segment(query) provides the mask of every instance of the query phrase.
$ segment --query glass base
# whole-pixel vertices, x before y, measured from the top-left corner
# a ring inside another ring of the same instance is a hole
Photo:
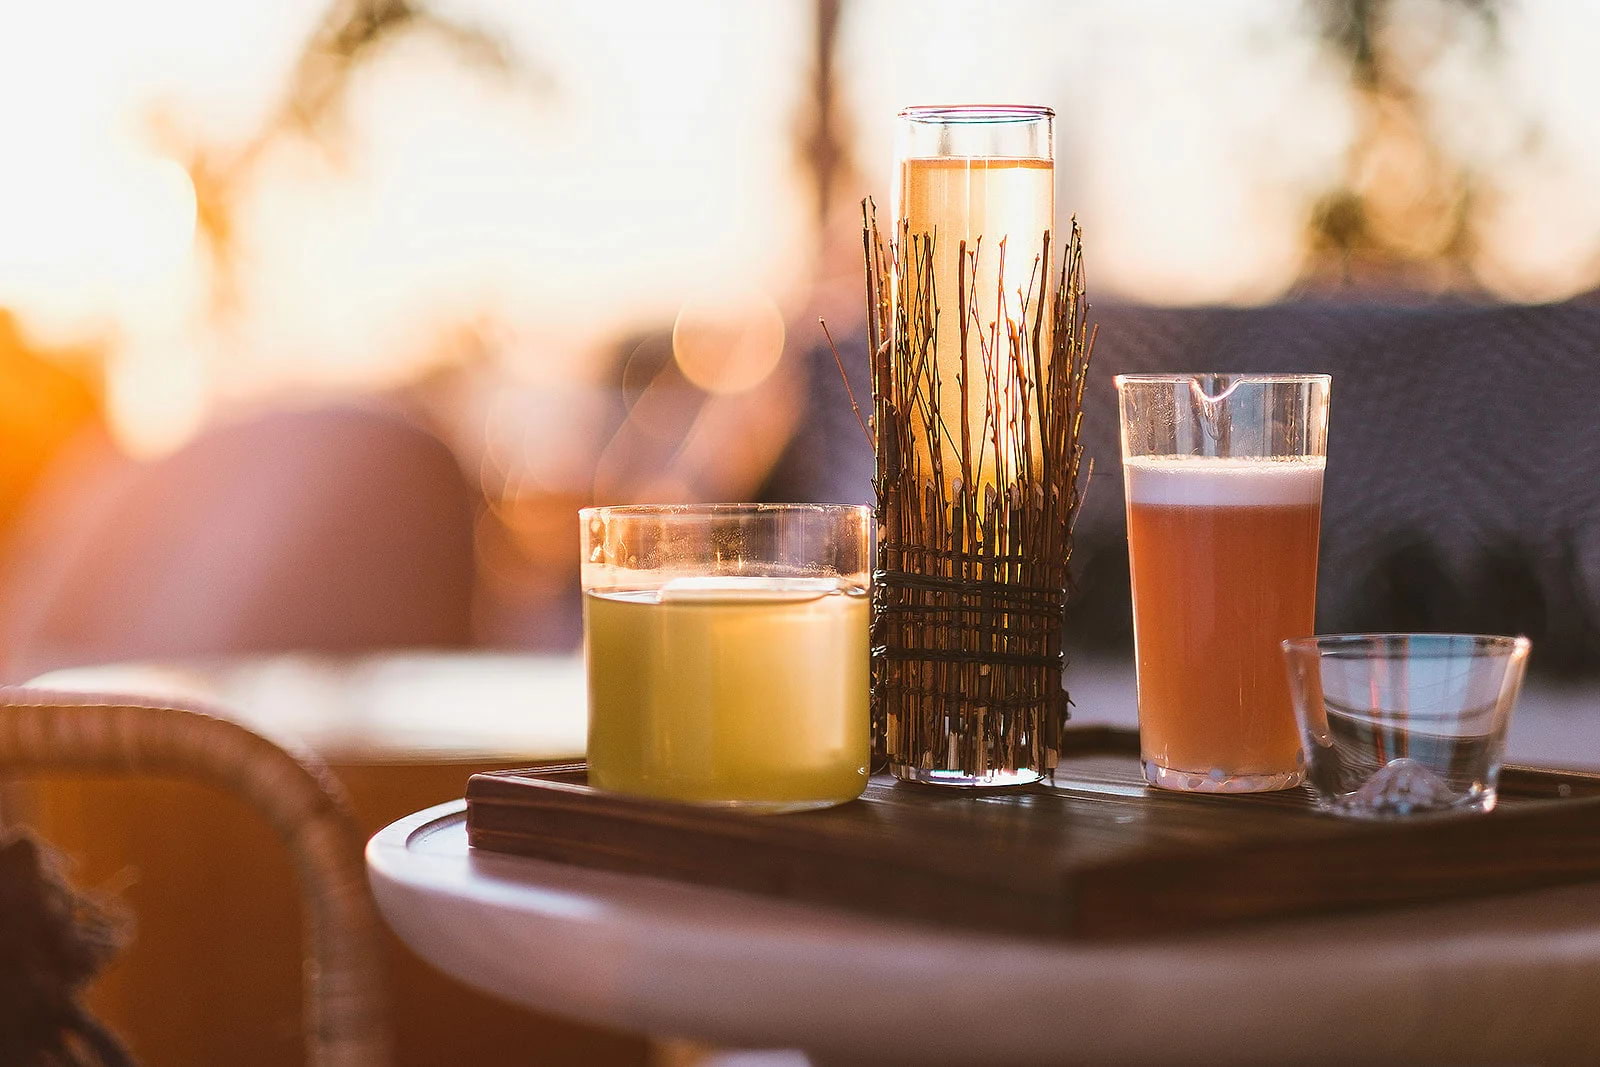
[[[1486,793],[1461,798],[1452,803],[1443,803],[1427,806],[1417,806],[1405,804],[1385,805],[1374,805],[1352,796],[1329,799],[1318,796],[1317,810],[1327,814],[1345,818],[1376,821],[1404,819],[1423,816],[1471,813],[1485,813],[1495,809],[1497,798],[1493,790]]]
[[[1423,761],[1407,757],[1392,759],[1374,772],[1355,790],[1341,791],[1325,779],[1340,781],[1326,756],[1314,756],[1312,768],[1325,771],[1321,781],[1314,775],[1311,785],[1321,811],[1345,817],[1376,820],[1404,818],[1433,814],[1493,811],[1497,800],[1497,787],[1481,778],[1469,781],[1451,780],[1449,758],[1445,757],[1437,769]]]
[[[982,775],[971,775],[960,771],[922,768],[904,764],[890,763],[890,770],[898,780],[921,784],[973,788],[993,788],[1033,784],[1041,780],[1044,775],[1040,772],[1025,768],[993,772]]]
[[[1217,769],[1201,773],[1162,767],[1148,759],[1140,759],[1145,781],[1155,787],[1174,791],[1212,793],[1246,793],[1284,790],[1300,786],[1304,780],[1304,771],[1300,769],[1269,774],[1239,775],[1227,775]]]

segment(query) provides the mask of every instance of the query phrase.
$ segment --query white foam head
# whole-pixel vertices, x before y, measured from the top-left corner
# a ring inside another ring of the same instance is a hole
[[[1129,503],[1150,505],[1232,507],[1257,506],[1290,506],[1316,504],[1320,499],[1325,463],[1324,457],[1234,458],[1179,456],[1148,456],[1124,459],[1125,487]]]

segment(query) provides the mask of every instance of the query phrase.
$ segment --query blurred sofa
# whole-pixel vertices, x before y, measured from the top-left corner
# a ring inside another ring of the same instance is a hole
[[[1534,671],[1550,676],[1600,676],[1600,293],[1555,304],[1517,307],[1458,301],[1299,301],[1252,309],[1164,309],[1106,304],[1091,311],[1099,332],[1086,404],[1085,447],[1094,468],[1077,533],[1069,640],[1081,650],[1121,652],[1132,644],[1114,374],[1196,370],[1329,372],[1334,378],[1321,562],[1319,629],[1326,632],[1385,629],[1523,632],[1535,639]],[[872,461],[829,353],[820,347],[811,360],[813,408],[768,488],[772,496],[869,501]],[[859,339],[844,349],[858,397],[869,396],[864,345]]]

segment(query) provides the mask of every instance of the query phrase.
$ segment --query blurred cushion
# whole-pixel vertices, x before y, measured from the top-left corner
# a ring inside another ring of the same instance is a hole
[[[1134,372],[1219,371],[1321,371],[1334,375],[1318,626],[1324,632],[1378,629],[1462,630],[1529,634],[1536,642],[1535,662],[1539,670],[1578,673],[1600,670],[1600,299],[1593,295],[1547,306],[1504,306],[1455,301],[1399,304],[1300,301],[1253,309],[1169,309],[1108,305],[1092,310],[1099,329],[1084,426],[1086,450],[1095,467],[1077,532],[1069,639],[1080,646],[1124,649],[1132,639],[1114,374]],[[817,498],[870,499],[870,465],[830,355],[822,348],[812,359],[816,412],[792,450],[805,455],[783,468],[795,475],[780,491]],[[859,396],[865,381],[865,348],[859,338],[845,351]]]
[[[8,677],[16,681],[59,666],[115,660],[300,649],[345,652],[400,646],[458,646],[470,641],[474,515],[472,494],[448,448],[399,414],[374,406],[341,405],[305,410],[279,410],[212,428],[178,452],[148,464],[131,464],[102,449],[97,463],[78,462],[60,471],[36,500],[6,561],[2,630]]]

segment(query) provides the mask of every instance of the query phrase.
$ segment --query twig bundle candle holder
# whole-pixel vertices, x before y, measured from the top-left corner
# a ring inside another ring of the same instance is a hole
[[[1092,340],[1087,327],[1080,236],[1075,221],[1052,287],[1053,113],[1043,108],[915,108],[904,111],[894,238],[885,246],[869,201],[865,212],[866,280],[872,369],[879,541],[874,585],[873,708],[879,742],[897,777],[928,783],[985,786],[1033,782],[1054,768],[1067,711],[1062,646],[1072,522],[1077,508],[1082,398]]]

